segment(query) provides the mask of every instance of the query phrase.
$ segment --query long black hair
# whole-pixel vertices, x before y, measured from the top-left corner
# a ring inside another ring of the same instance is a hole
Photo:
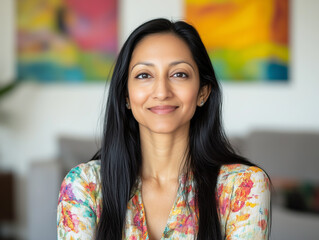
[[[105,117],[102,144],[101,148],[92,159],[101,159],[102,203],[102,210],[96,233],[96,240],[108,239],[117,240],[122,239],[124,223],[127,209],[127,204],[131,197],[131,193],[141,168],[141,150],[138,124],[131,112],[125,106],[127,94],[128,70],[133,50],[139,41],[149,34],[162,33],[172,33],[179,37],[187,44],[198,67],[200,80],[200,87],[207,86],[212,90],[204,106],[197,108],[190,124],[188,154],[188,170],[193,173],[196,184],[196,200],[199,213],[199,226],[197,239],[203,240],[214,239],[222,239],[217,209],[217,204],[215,196],[215,190],[220,167],[225,164],[239,163],[249,165],[254,165],[246,159],[236,154],[226,137],[222,126],[221,115],[221,90],[209,57],[200,37],[195,28],[183,21],[172,22],[166,19],[154,19],[143,24],[133,31],[124,44],[118,56],[114,69],[110,85]]]

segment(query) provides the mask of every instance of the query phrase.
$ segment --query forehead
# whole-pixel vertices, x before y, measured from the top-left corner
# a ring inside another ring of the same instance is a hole
[[[131,67],[135,62],[142,61],[153,61],[153,62],[165,60],[170,61],[183,60],[188,61],[192,63],[196,66],[196,64],[192,56],[192,54],[187,44],[179,37],[172,33],[159,33],[155,34],[152,34],[145,37],[138,43],[133,51],[131,60],[130,65]]]

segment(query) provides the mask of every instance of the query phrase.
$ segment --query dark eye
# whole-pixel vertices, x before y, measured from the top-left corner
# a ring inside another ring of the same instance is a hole
[[[142,73],[138,75],[135,77],[138,79],[146,79],[152,77],[148,74],[146,73]]]
[[[173,77],[182,78],[186,78],[189,76],[187,74],[182,72],[178,72],[178,73],[173,74]]]

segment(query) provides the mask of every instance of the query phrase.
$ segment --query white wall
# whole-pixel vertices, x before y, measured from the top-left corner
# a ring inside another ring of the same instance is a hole
[[[14,46],[14,24],[15,24],[14,20],[14,16],[12,12],[14,5],[14,1],[10,0],[1,0],[0,5],[0,87],[5,84],[11,81],[14,75]]]
[[[22,85],[6,98],[0,100],[0,169],[10,169],[16,171],[21,178],[25,179],[29,165],[33,161],[53,159],[57,154],[57,145],[56,138],[61,134],[98,137],[100,133],[100,124],[102,108],[105,101],[104,94],[105,88],[104,84],[45,84],[27,83]],[[319,131],[319,109],[317,105],[319,101],[319,69],[318,65],[319,47],[319,32],[316,26],[319,21],[319,0],[292,0],[291,23],[291,81],[286,84],[223,84],[224,98],[224,121],[227,132],[231,135],[244,135],[255,128],[266,128],[292,130],[302,130]],[[121,0],[120,4],[119,19],[119,38],[121,44],[132,30],[146,20],[157,17],[166,17],[172,19],[181,19],[183,15],[183,7],[182,0],[175,1],[165,0]],[[14,17],[14,0],[1,0],[0,5],[0,83],[10,80],[14,75],[15,56]],[[25,235],[26,227],[24,206],[22,199],[19,205],[19,230],[21,236]]]

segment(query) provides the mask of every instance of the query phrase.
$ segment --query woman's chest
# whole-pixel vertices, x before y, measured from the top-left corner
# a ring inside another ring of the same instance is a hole
[[[175,202],[178,201],[177,195],[178,195],[179,186],[178,182],[173,181],[162,185],[157,184],[156,182],[149,181],[144,181],[142,187],[141,196],[142,194],[142,201],[144,209],[145,215],[145,220],[147,228],[148,235],[150,240],[157,239],[161,239],[161,238],[171,214],[175,207]]]
[[[177,193],[164,196],[160,194],[149,195],[142,200],[142,195],[141,188],[137,188],[135,195],[129,200],[123,235],[124,233],[123,239],[168,239],[194,239],[198,229],[198,214],[195,208],[193,185],[190,184],[186,186],[184,185],[179,186]]]

